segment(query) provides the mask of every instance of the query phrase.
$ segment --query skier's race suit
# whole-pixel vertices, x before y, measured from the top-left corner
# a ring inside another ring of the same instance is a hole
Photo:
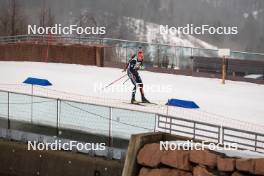
[[[141,64],[142,66],[143,57],[141,58],[138,57],[140,56],[138,53],[138,56],[134,55],[131,58],[128,63],[126,67],[128,76],[129,77],[131,81],[134,86],[133,91],[132,89],[132,94],[131,103],[135,103],[136,102],[135,98],[137,87],[138,86],[139,86],[141,95],[142,102],[149,103],[151,103],[145,98],[143,88],[143,83],[141,78],[138,72],[138,69],[139,71]]]
[[[136,89],[137,89],[137,85],[141,88],[143,87],[143,83],[141,78],[138,72],[139,69],[142,63],[143,62],[138,62],[136,56],[134,58],[130,59],[129,63],[128,61],[127,73],[131,81],[134,86],[132,93],[132,99],[135,99]]]

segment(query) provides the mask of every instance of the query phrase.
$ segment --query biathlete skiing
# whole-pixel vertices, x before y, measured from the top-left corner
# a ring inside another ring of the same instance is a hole
[[[138,72],[143,62],[144,56],[143,52],[141,48],[142,47],[140,47],[137,52],[137,54],[133,54],[126,65],[126,66],[124,69],[124,71],[127,71],[127,74],[131,81],[134,86],[133,90],[132,91],[132,95],[131,102],[132,104],[136,104],[141,103],[141,102],[136,101],[135,97],[137,89],[137,87],[139,87],[141,95],[142,104],[143,103],[150,103],[145,97],[143,87],[143,83],[141,78]]]

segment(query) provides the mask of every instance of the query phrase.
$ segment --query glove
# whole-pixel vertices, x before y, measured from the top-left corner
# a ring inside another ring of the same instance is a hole
[[[146,68],[142,65],[138,66],[136,70],[144,70]]]

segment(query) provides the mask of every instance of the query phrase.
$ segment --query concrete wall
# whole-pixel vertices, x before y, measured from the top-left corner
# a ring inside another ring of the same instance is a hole
[[[89,156],[81,154],[71,152],[61,151],[28,151],[26,144],[10,141],[0,140],[0,175],[28,176],[44,175],[49,176],[120,176],[122,171],[122,163],[119,161],[110,160],[106,160],[102,158]]]

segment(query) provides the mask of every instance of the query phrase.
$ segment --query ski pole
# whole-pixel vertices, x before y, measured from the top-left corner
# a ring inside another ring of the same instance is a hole
[[[110,83],[106,86],[103,88],[101,89],[105,89],[117,82],[126,76],[128,74],[126,74],[124,75]]]
[[[131,78],[129,78],[122,83],[124,84]]]

